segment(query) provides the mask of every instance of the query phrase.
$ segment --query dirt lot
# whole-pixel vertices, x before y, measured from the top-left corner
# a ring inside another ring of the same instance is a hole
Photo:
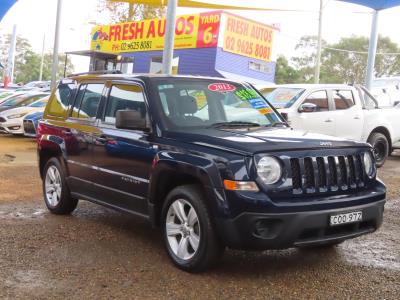
[[[144,298],[159,299],[263,299],[267,298],[282,299],[316,298],[321,299],[375,299],[400,299],[400,154],[393,156],[379,172],[379,176],[388,184],[389,199],[386,207],[384,225],[377,233],[348,241],[331,250],[304,250],[292,249],[281,251],[247,252],[227,250],[218,268],[203,274],[194,275],[181,272],[171,265],[163,249],[159,232],[132,217],[81,201],[76,211],[70,216],[55,216],[48,213],[42,201],[41,186],[36,165],[35,141],[22,138],[0,136],[0,299],[18,299],[22,298],[47,299],[67,298],[72,299],[140,299]]]

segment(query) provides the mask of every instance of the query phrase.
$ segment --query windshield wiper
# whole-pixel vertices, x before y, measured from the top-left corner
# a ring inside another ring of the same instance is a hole
[[[287,127],[289,127],[289,126],[286,122],[282,122],[278,121],[279,122],[276,122],[270,125],[271,127],[275,127],[279,125],[283,125]]]
[[[260,127],[261,125],[257,123],[240,121],[231,121],[229,122],[221,122],[215,123],[209,126],[210,127],[214,128],[227,127]]]

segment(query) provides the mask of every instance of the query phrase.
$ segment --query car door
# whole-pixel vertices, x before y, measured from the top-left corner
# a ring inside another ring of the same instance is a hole
[[[147,196],[151,166],[156,153],[157,146],[152,143],[152,134],[145,130],[139,130],[117,129],[115,125],[116,119],[116,112],[119,110],[136,110],[143,116],[147,115],[144,90],[142,86],[138,83],[115,82],[109,84],[109,88],[108,97],[103,110],[103,114],[99,116],[98,125],[98,130],[94,137],[94,156],[96,172],[95,181],[97,192],[97,198],[101,201],[120,208],[142,215],[148,215]]]
[[[104,83],[88,82],[90,83],[82,83],[79,87],[75,100],[70,110],[68,120],[66,121],[65,138],[68,165],[69,169],[69,182],[71,190],[86,196],[93,196],[92,182],[94,181],[93,156],[93,136],[97,128],[95,125],[97,112],[101,99],[104,88]]]
[[[328,96],[327,90],[316,90],[308,94],[299,106],[299,117],[292,121],[291,125],[296,128],[307,130],[307,131],[329,135],[335,135],[335,123],[334,119],[332,115],[331,106]],[[312,104],[316,106],[315,110],[311,111],[304,111],[300,109],[303,104]]]
[[[361,104],[357,105],[356,106],[355,97],[352,90],[342,88],[344,89],[332,89],[331,92],[333,102],[334,110],[332,113],[333,117],[335,120],[335,134],[336,136],[359,141],[362,139],[363,128],[364,124],[364,115],[362,111]]]

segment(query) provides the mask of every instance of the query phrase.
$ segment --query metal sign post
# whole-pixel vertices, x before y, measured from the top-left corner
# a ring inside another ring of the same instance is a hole
[[[51,83],[51,87],[53,90],[56,86],[56,82],[58,70],[58,59],[59,39],[60,24],[62,5],[62,0],[58,0],[57,9],[56,25],[55,32],[54,46],[53,53],[53,61],[52,70]]]
[[[167,8],[166,25],[166,33],[164,39],[164,45],[162,63],[162,73],[167,74],[172,74],[172,65],[174,45],[175,31],[175,24],[177,5],[178,0],[169,0]]]

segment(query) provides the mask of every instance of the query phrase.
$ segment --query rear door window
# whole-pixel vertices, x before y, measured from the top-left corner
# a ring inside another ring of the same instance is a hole
[[[83,119],[95,119],[100,102],[102,94],[104,88],[104,84],[94,83],[89,83],[87,84],[82,84],[79,88],[72,110],[71,115],[73,117]]]
[[[334,103],[336,110],[341,110],[348,109],[355,105],[355,103],[352,91],[348,90],[333,90],[332,94],[333,96]]]

